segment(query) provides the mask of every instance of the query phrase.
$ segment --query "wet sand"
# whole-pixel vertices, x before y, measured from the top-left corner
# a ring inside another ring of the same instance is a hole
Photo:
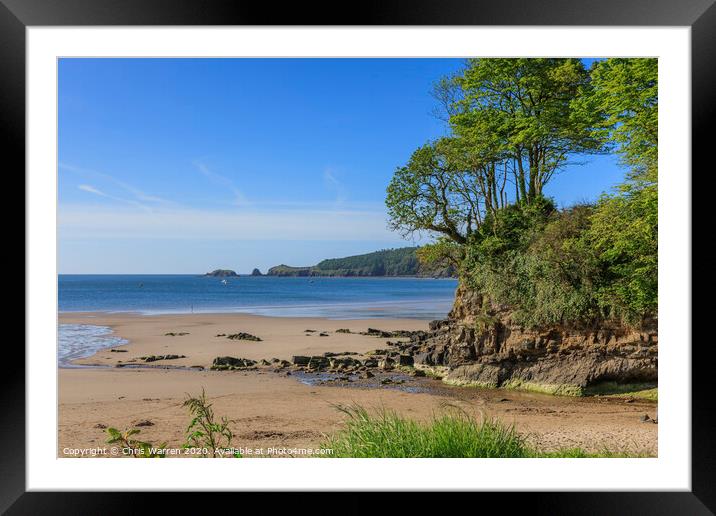
[[[88,358],[76,360],[76,364],[114,366],[140,356],[177,354],[187,358],[152,363],[156,365],[189,366],[195,365],[209,367],[216,356],[231,356],[255,360],[275,358],[290,360],[293,355],[317,355],[327,352],[349,351],[362,353],[385,346],[387,340],[355,334],[335,333],[337,329],[345,328],[357,332],[373,328],[384,330],[427,330],[427,322],[419,320],[370,319],[366,320],[335,320],[312,318],[268,317],[244,314],[194,314],[146,316],[135,314],[60,314],[59,323],[90,324],[111,327],[116,335],[128,340],[129,344],[114,348],[128,351],[120,353],[103,350]],[[248,333],[263,339],[259,342],[244,340],[230,340],[226,336],[241,332]],[[166,333],[188,333],[184,335],[170,336]],[[321,337],[320,332],[326,332],[329,336]]]
[[[604,398],[568,398],[507,391],[451,387],[431,378],[411,378],[403,385],[382,385],[378,382],[307,384],[311,377],[263,368],[253,371],[223,371],[168,369],[162,367],[201,365],[208,368],[215,356],[232,356],[257,360],[344,351],[364,352],[385,346],[386,339],[362,335],[334,333],[339,327],[363,332],[369,327],[387,330],[415,330],[428,328],[426,321],[373,319],[344,321],[304,318],[278,318],[230,314],[205,314],[146,316],[131,314],[60,314],[60,323],[79,323],[111,326],[117,336],[130,340],[122,354],[105,350],[77,363],[111,366],[59,370],[59,456],[71,456],[65,449],[81,449],[105,446],[105,425],[123,429],[148,420],[152,425],[141,427],[141,439],[156,443],[166,442],[169,447],[181,447],[189,417],[182,404],[187,394],[197,394],[204,388],[217,414],[233,419],[234,445],[267,450],[274,448],[317,448],[326,436],[338,430],[345,417],[335,406],[357,404],[370,408],[389,408],[414,419],[425,419],[454,405],[478,417],[497,417],[513,425],[543,449],[579,446],[591,451],[616,450],[656,456],[658,425],[639,420],[644,413],[656,418],[656,403]],[[155,362],[148,368],[113,367],[143,355],[185,354],[187,358]],[[215,335],[246,332],[264,339],[260,342],[235,341]],[[182,336],[165,336],[169,332],[189,332]],[[304,329],[318,330],[306,335]],[[329,335],[320,338],[321,330]]]

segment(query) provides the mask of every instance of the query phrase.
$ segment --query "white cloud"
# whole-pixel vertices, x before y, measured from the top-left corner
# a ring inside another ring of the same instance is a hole
[[[336,198],[335,202],[338,204],[344,203],[347,197],[344,185],[342,183],[337,177],[336,172],[330,167],[326,167],[323,172],[324,181],[328,187],[336,192]]]
[[[98,195],[106,197],[108,195],[101,191],[90,185],[82,184],[77,187],[81,190]]]
[[[75,173],[87,177],[91,177],[97,179],[102,179],[111,183],[133,196],[135,200],[128,200],[102,193],[101,191],[89,185],[80,185],[80,189],[110,198],[124,202],[134,203],[140,205],[146,209],[150,208],[141,203],[150,203],[170,205],[174,203],[160,197],[148,194],[137,188],[106,173],[85,169],[61,162],[58,166],[61,169]],[[86,189],[92,188],[94,191]]]
[[[106,174],[79,169],[68,165],[59,165],[66,170],[70,170],[89,177],[104,179],[132,194],[133,198],[116,197],[91,184],[82,184],[77,187],[88,193],[117,201],[122,204],[107,204],[61,203],[58,210],[58,231],[61,239],[140,239],[198,241],[204,240],[227,241],[249,240],[296,241],[371,241],[394,242],[401,237],[387,228],[385,208],[379,203],[345,203],[342,184],[330,168],[324,169],[324,180],[328,186],[335,189],[338,196],[335,202],[277,201],[249,203],[230,179],[213,172],[200,162],[195,162],[196,169],[212,182],[228,190],[243,210],[189,208],[149,195]]]
[[[224,189],[229,191],[234,197],[234,204],[238,206],[244,206],[249,204],[247,199],[241,191],[236,187],[231,179],[211,171],[206,165],[196,160],[194,164],[201,173],[213,183],[224,188]]]
[[[77,186],[80,190],[113,200],[121,203],[125,203],[139,208],[145,211],[151,212],[153,209],[145,205],[138,201],[117,197],[106,193],[90,185],[82,184]]]
[[[116,238],[210,240],[316,240],[355,241],[360,240],[395,241],[398,236],[387,229],[385,212],[378,210],[338,209],[299,209],[220,211],[183,208],[156,208],[150,212],[117,207],[74,204],[59,206],[59,230],[61,238],[111,239]]]

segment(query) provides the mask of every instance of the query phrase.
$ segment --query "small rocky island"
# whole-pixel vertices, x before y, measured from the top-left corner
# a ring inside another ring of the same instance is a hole
[[[254,268],[251,274],[251,276],[264,276],[258,268]]]
[[[206,273],[205,276],[216,277],[235,277],[239,275],[235,272],[235,271],[227,269],[216,269],[216,270]]]

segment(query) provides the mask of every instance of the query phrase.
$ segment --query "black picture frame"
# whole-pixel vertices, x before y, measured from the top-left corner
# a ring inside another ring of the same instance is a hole
[[[339,3],[329,5],[297,3],[281,4],[220,0],[0,0],[0,94],[1,130],[6,147],[5,160],[15,164],[14,170],[25,170],[25,28],[30,26],[155,25],[458,25],[690,26],[692,36],[692,161],[694,170],[708,170],[707,159],[711,147],[707,129],[714,118],[716,80],[716,0],[501,0],[497,2],[475,0],[411,1],[387,0],[357,4],[351,9],[339,9]],[[509,507],[528,503],[531,514],[623,514],[712,514],[716,509],[716,457],[714,442],[715,430],[710,383],[711,343],[692,345],[692,492],[550,493],[510,494]],[[0,510],[12,514],[124,514],[142,504],[134,493],[25,492],[25,359],[23,350],[6,348],[3,352],[7,362],[16,366],[3,368],[0,402],[3,416],[0,432]],[[693,189],[693,207],[708,205],[704,198],[705,190]],[[161,494],[165,508],[183,500],[183,496]],[[422,497],[413,497],[412,501],[401,502],[403,511],[423,505]],[[692,274],[712,277],[712,272],[693,263]],[[498,501],[505,493],[479,494],[484,508],[489,496]],[[693,303],[694,315],[710,307]],[[241,495],[240,504],[246,507],[247,495]],[[685,328],[684,345],[690,344]],[[692,219],[697,222],[696,211],[692,207]]]

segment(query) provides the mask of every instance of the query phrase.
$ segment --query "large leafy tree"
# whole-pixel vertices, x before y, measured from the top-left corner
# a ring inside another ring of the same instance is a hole
[[[593,130],[599,119],[597,114],[575,101],[590,90],[589,74],[579,59],[489,59],[471,59],[462,77],[455,81],[462,91],[450,117],[450,124],[456,135],[473,144],[479,144],[489,137],[501,160],[512,166],[517,199],[529,203],[542,195],[545,186],[558,170],[564,166],[576,154],[601,151],[601,141]]]
[[[531,203],[542,196],[544,187],[558,170],[576,153],[599,152],[601,143],[594,127],[601,119],[590,107],[574,101],[589,92],[589,77],[581,62],[575,59],[477,59],[468,61],[464,73],[446,77],[437,83],[433,92],[441,107],[440,112],[453,129],[453,136],[425,144],[414,152],[406,165],[397,169],[389,186],[386,200],[392,228],[407,233],[424,230],[441,235],[459,244],[465,244],[485,220],[496,220],[497,211],[511,202]]]
[[[499,59],[469,59],[464,70],[438,82],[433,93],[439,104],[439,116],[449,124],[451,136],[422,145],[393,176],[386,200],[391,226],[405,233],[424,230],[438,237],[434,244],[420,248],[421,261],[446,260],[461,267],[461,276],[494,301],[514,307],[527,325],[537,325],[614,318],[633,324],[657,313],[658,197],[657,193],[658,99],[657,62],[653,59],[609,59],[597,61],[588,72],[578,59]],[[555,174],[580,155],[616,151],[629,171],[626,182],[595,205],[557,211],[543,190]]]

